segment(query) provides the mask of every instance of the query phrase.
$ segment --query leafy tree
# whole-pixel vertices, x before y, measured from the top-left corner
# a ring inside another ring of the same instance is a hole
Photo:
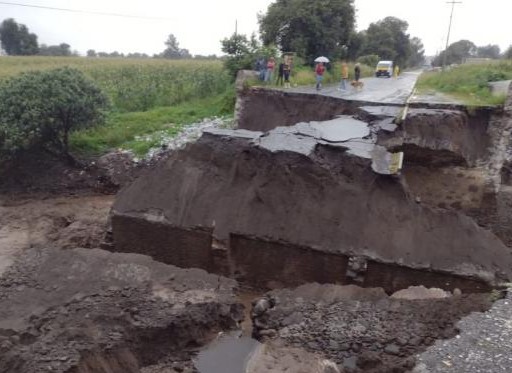
[[[477,47],[477,57],[484,58],[499,59],[501,51],[499,46],[497,45],[493,45],[489,44],[489,45]]]
[[[176,38],[173,34],[170,34],[167,39],[165,43],[167,47],[162,53],[161,57],[171,59],[182,59],[191,58],[191,55],[187,49],[183,49],[179,47],[179,44]]]
[[[503,58],[508,59],[512,59],[512,45],[510,45],[508,49],[503,53]]]
[[[91,49],[88,49],[86,53],[87,57],[97,57],[97,54],[95,50]]]
[[[284,52],[295,52],[298,56],[303,57],[308,63],[312,63],[317,56],[324,55],[334,58],[340,57],[343,51],[342,47],[348,44],[349,38],[354,31],[355,19],[354,0],[324,0],[320,1],[302,0],[277,0],[269,6],[266,14],[259,16],[260,31],[264,45],[276,44]]]
[[[377,55],[367,55],[363,56],[360,56],[357,60],[357,62],[361,62],[360,63],[371,67],[375,67],[379,61],[380,59],[381,58]]]
[[[134,53],[128,53],[127,58],[149,58],[148,54],[136,52]]]
[[[464,62],[467,58],[475,56],[477,52],[477,48],[475,44],[468,40],[461,40],[451,44],[447,49],[443,51],[433,60],[432,64],[435,66],[442,66],[446,58],[446,65],[465,63]]]
[[[243,56],[247,54],[251,51],[251,46],[248,39],[246,35],[240,34],[233,34],[230,38],[226,38],[220,41],[222,46],[221,51],[231,56],[236,57]]]
[[[0,154],[7,155],[14,155],[18,150],[26,149],[41,148],[68,161],[72,164],[76,162],[69,152],[68,138],[71,131],[82,128],[86,128],[102,122],[104,118],[104,112],[108,106],[108,99],[93,82],[88,79],[78,70],[67,68],[59,68],[54,70],[30,72],[21,74],[6,81],[0,86]]]
[[[41,45],[39,49],[39,54],[45,56],[71,56],[72,54],[70,47],[70,45],[65,43],[60,43],[62,44],[48,46],[44,44]]]
[[[119,53],[118,51],[115,51],[110,53],[109,52],[108,57],[119,58],[125,57],[123,53]]]
[[[422,43],[421,39],[417,38],[418,37],[414,37],[410,39],[410,51],[408,60],[407,65],[412,67],[421,65],[425,62],[424,47],[423,43]]]
[[[229,71],[231,76],[235,79],[238,70],[245,69],[253,69],[255,62],[258,58],[262,58],[266,59],[272,56],[277,56],[277,48],[271,45],[265,47],[259,43],[254,34],[253,34],[249,40],[246,35],[234,33],[231,37],[221,40],[221,50],[228,55],[224,63],[225,67]]]
[[[2,47],[8,55],[36,55],[38,52],[38,46],[37,37],[34,33],[29,33],[28,28],[24,25],[17,23],[14,19],[10,18],[3,21],[0,25],[0,40]]]
[[[370,24],[365,34],[365,42],[361,53],[368,54],[378,54],[382,60],[391,60],[401,66],[405,66],[411,53],[410,41],[409,36],[406,32],[408,28],[408,23],[395,17],[386,17],[383,20]]]
[[[364,45],[366,38],[366,31],[359,32],[353,32],[350,37],[347,46],[347,51],[346,56],[342,56],[342,57],[353,61],[357,59],[357,57],[361,56],[362,49]]]

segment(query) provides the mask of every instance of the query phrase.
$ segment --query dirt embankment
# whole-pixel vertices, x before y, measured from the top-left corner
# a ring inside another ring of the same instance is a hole
[[[164,259],[166,250],[190,259],[186,239],[173,244],[165,233],[181,229],[193,231],[193,235],[203,234],[228,243],[231,234],[311,248],[321,253],[351,256],[363,256],[372,260],[490,280],[509,277],[512,258],[508,249],[492,234],[476,225],[472,219],[455,211],[435,208],[415,202],[399,178],[377,175],[371,169],[369,160],[349,153],[346,148],[317,143],[310,137],[291,132],[284,135],[272,132],[263,135],[224,131],[205,135],[196,143],[173,155],[145,177],[139,179],[119,194],[113,207],[113,231],[117,250],[151,252],[158,249]],[[193,250],[201,252],[201,257],[213,261],[210,242],[207,238]],[[131,235],[137,221],[154,227],[149,236],[141,231]],[[273,266],[272,256],[260,256],[269,260],[260,267]]]

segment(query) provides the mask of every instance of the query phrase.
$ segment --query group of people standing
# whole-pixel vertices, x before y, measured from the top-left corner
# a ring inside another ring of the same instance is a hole
[[[271,84],[273,80],[274,74],[277,65],[277,72],[276,85],[280,85],[286,88],[290,88],[290,77],[292,65],[292,57],[286,54],[278,65],[277,64],[274,57],[270,57],[268,61],[260,60],[257,63],[257,69],[260,73],[260,79],[266,83]]]
[[[318,62],[315,67],[316,83],[316,90],[320,90],[322,87],[323,76],[325,71],[325,66],[323,62]],[[341,77],[340,90],[346,90],[348,82],[349,76],[349,71],[348,64],[343,61],[341,69]],[[360,64],[356,62],[354,69],[354,81],[359,82],[361,75],[361,71]]]

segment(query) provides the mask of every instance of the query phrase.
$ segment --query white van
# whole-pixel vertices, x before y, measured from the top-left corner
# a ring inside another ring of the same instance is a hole
[[[379,61],[375,70],[375,76],[378,77],[383,76],[387,76],[388,78],[392,77],[393,73],[393,62],[391,61],[386,61],[382,60],[384,61]]]

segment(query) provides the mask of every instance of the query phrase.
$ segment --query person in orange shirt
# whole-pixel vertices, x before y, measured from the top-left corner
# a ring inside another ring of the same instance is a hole
[[[346,90],[347,82],[348,82],[349,74],[348,66],[346,62],[344,62],[342,63],[341,74],[341,81],[339,90]]]

